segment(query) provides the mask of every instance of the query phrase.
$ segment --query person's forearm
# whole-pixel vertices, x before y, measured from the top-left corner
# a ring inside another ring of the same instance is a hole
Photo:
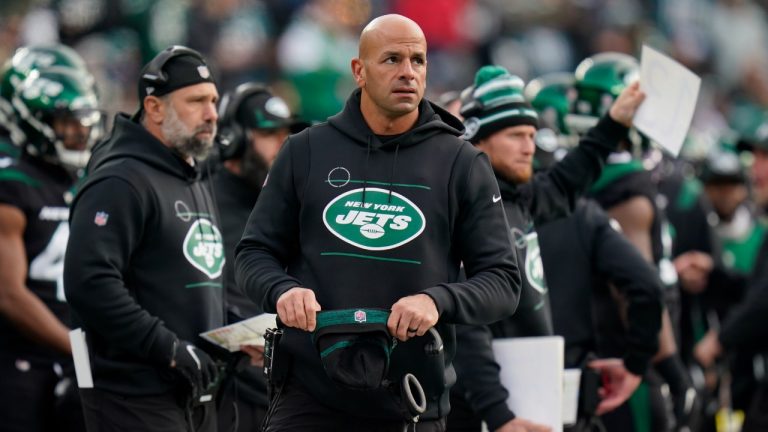
[[[485,326],[457,326],[457,352],[453,362],[457,373],[457,384],[466,391],[464,397],[474,413],[487,423],[492,431],[516,417],[507,406],[506,402],[509,396],[509,391],[502,385],[500,377],[500,367],[495,360],[492,348],[492,337],[489,329]]]
[[[616,149],[619,143],[627,133],[627,128],[606,116],[580,140],[580,145],[571,152],[543,176],[535,177],[530,184],[533,189],[530,210],[536,224],[540,225],[568,214],[574,207],[578,198],[583,195],[586,191],[599,177],[606,159],[610,153]]]
[[[659,349],[655,356],[653,357],[652,362],[657,363],[677,353],[677,347],[674,335],[671,321],[668,309],[664,309],[662,313],[662,326],[659,335]]]
[[[68,335],[69,329],[55,316],[37,296],[27,289],[24,288],[0,295],[0,313],[23,333],[36,342],[66,354],[71,353]]]

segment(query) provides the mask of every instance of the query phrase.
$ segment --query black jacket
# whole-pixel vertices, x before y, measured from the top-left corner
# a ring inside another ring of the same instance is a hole
[[[750,352],[768,352],[768,264],[768,237],[763,243],[757,258],[753,273],[750,277],[748,282],[745,296],[742,302],[732,309],[724,321],[719,334],[719,339],[726,350],[738,350]]]
[[[565,367],[579,367],[589,352],[598,353],[594,322],[600,321],[592,306],[595,296],[613,301],[609,285],[613,285],[623,296],[627,305],[627,324],[625,345],[621,354],[626,368],[636,375],[643,376],[658,347],[658,333],[660,329],[662,302],[662,286],[655,270],[623,235],[612,227],[609,218],[597,203],[585,199],[570,217],[539,227],[542,252],[545,268],[551,268],[557,271],[547,272],[555,333],[564,337],[566,348]]]
[[[389,309],[399,298],[424,292],[434,299],[441,317],[437,327],[445,343],[446,373],[441,388],[451,386],[455,377],[450,363],[454,352],[454,323],[486,324],[512,314],[518,302],[520,278],[508,236],[498,191],[487,157],[459,138],[461,125],[454,117],[425,100],[419,105],[419,121],[411,130],[383,144],[368,127],[360,111],[360,90],[352,94],[344,110],[329,120],[290,137],[279,154],[254,209],[237,252],[236,277],[251,297],[267,311],[274,312],[278,297],[293,286],[312,288],[323,310],[365,307]],[[363,417],[392,418],[398,415],[391,402],[378,393],[368,395],[340,390],[326,377],[308,333],[289,329],[282,342],[295,358],[293,372],[317,399],[339,410]],[[447,390],[430,398],[426,419],[447,415]],[[469,279],[457,283],[461,261]],[[398,345],[395,350],[407,349],[408,342]]]
[[[220,224],[224,241],[224,246],[226,261],[223,276],[227,295],[226,297],[227,309],[230,316],[227,321],[231,323],[262,313],[261,309],[236,285],[234,273],[235,263],[235,249],[241,238],[247,221],[259,195],[260,190],[254,188],[246,181],[224,168],[219,168],[206,182],[210,187],[220,215]]]
[[[234,274],[235,248],[242,236],[246,223],[260,192],[260,188],[255,188],[248,182],[223,167],[219,168],[207,181],[211,187],[221,220],[221,228],[224,244],[226,263],[223,276],[226,295],[226,324],[231,324],[259,314],[263,312],[245,293],[235,282]],[[237,385],[237,398],[256,404],[266,409],[268,402],[266,381],[261,368],[247,366],[236,373]]]
[[[223,325],[223,315],[221,275],[224,263],[223,247],[216,214],[209,193],[197,179],[197,171],[138,124],[119,114],[111,137],[95,154],[88,168],[89,177],[75,198],[70,219],[71,233],[65,260],[65,291],[75,316],[75,324],[82,326],[88,338],[95,387],[122,394],[141,395],[160,394],[174,389],[179,383],[169,367],[174,340],[178,338],[199,343],[198,333]]]
[[[463,326],[459,328],[457,335],[458,351],[456,361],[458,380],[453,396],[466,398],[473,411],[494,430],[514,417],[506,405],[508,393],[499,380],[499,366],[495,361],[490,340],[494,338],[501,338],[552,335],[553,331],[548,291],[545,275],[549,272],[561,271],[559,267],[547,270],[541,259],[541,255],[536,227],[568,215],[576,204],[577,200],[599,176],[606,158],[616,147],[628,129],[605,116],[581,141],[579,146],[560,162],[547,171],[536,174],[530,182],[518,185],[499,180],[505,210],[521,269],[525,269],[520,303],[515,315],[491,324],[488,328]]]

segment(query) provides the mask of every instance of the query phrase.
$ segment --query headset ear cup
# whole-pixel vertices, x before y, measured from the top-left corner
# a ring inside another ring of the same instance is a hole
[[[216,141],[218,148],[221,161],[240,158],[244,153],[245,148],[244,145],[245,135],[242,127],[234,121],[231,121],[226,124],[222,124],[218,132]]]
[[[241,158],[245,153],[246,146],[250,145],[247,132],[237,120],[237,113],[242,103],[250,97],[262,93],[269,93],[268,89],[260,84],[252,83],[240,84],[231,94],[226,95],[222,98],[222,102],[227,101],[223,108],[223,113],[220,113],[219,126],[219,131],[217,135],[217,141],[219,148],[219,154],[222,161],[225,160]]]
[[[240,158],[244,155],[245,151],[245,135],[243,127],[237,122],[233,121],[231,126],[232,132],[232,141],[229,147],[230,153],[230,159],[235,159]]]

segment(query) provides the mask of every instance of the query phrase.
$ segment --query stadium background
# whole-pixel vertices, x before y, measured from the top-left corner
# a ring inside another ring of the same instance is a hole
[[[742,134],[752,135],[762,122],[768,99],[768,41],[767,0],[286,0],[3,0],[0,4],[0,59],[7,59],[18,46],[59,41],[75,48],[86,60],[97,81],[105,111],[111,115],[120,110],[130,112],[136,110],[136,85],[139,67],[168,44],[183,44],[202,51],[216,68],[221,93],[249,79],[268,83],[308,120],[322,120],[338,111],[354,85],[348,63],[356,54],[359,31],[372,17],[389,12],[401,13],[417,21],[425,31],[429,44],[428,97],[433,98],[447,90],[460,90],[471,83],[474,71],[483,64],[501,64],[527,81],[547,72],[572,71],[581,59],[600,51],[617,51],[639,56],[641,46],[646,43],[676,58],[704,79],[687,149],[689,157],[701,157],[729,125]]]

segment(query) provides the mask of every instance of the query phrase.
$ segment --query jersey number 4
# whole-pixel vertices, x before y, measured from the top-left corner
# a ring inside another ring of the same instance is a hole
[[[69,222],[63,221],[58,226],[46,248],[30,263],[29,272],[29,278],[42,281],[55,281],[57,285],[56,294],[57,299],[62,302],[66,301],[63,284],[63,279],[64,259],[69,233]]]

